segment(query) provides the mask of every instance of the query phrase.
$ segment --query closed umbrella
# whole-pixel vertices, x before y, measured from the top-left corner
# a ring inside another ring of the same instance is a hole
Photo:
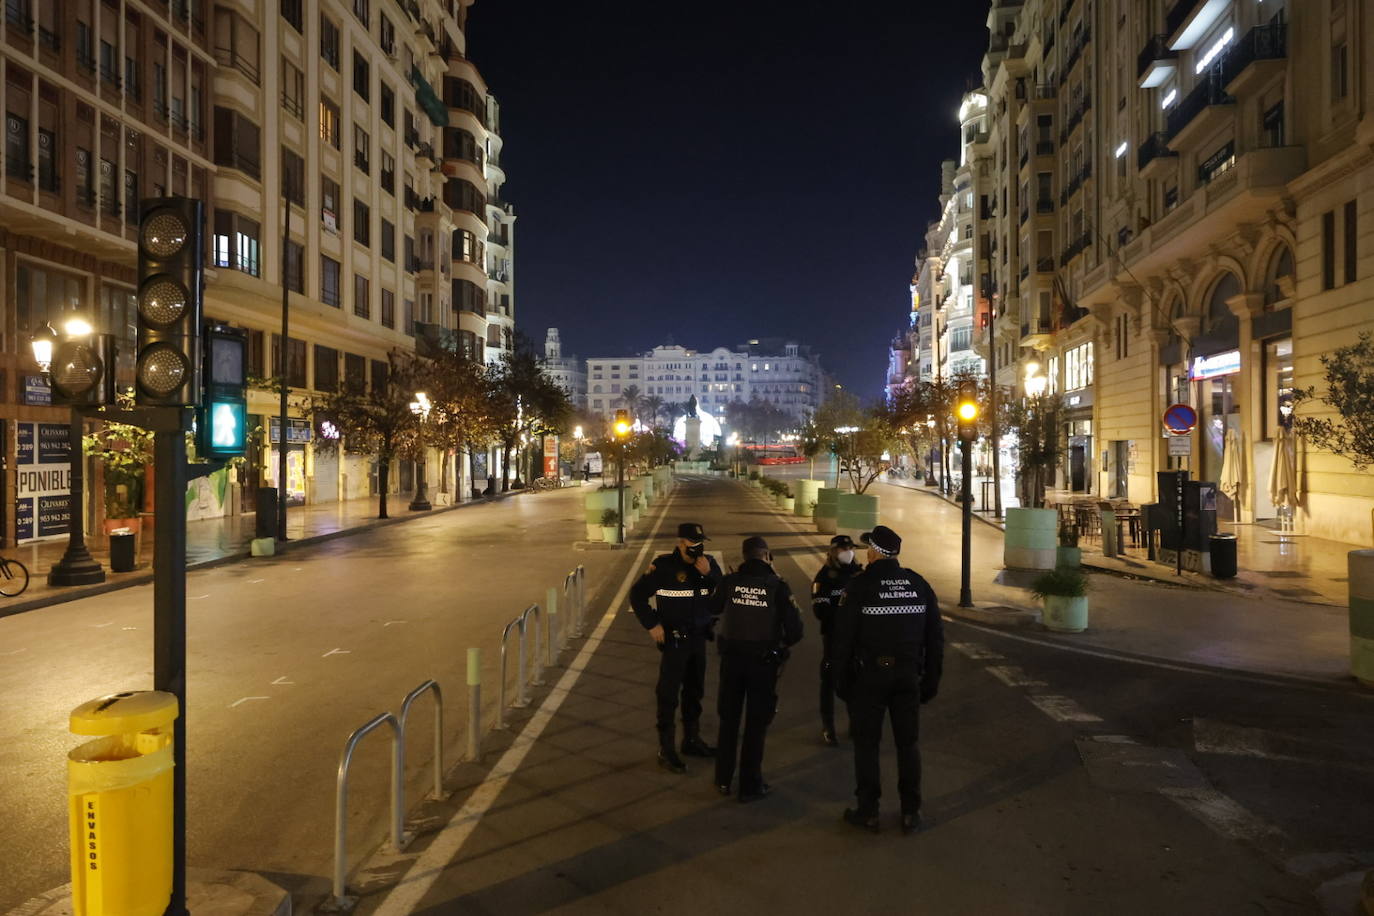
[[[1235,429],[1227,429],[1224,441],[1222,468],[1218,484],[1221,491],[1233,501],[1233,519],[1238,518],[1239,512],[1240,495],[1244,482],[1243,455],[1240,446],[1239,436]]]
[[[1298,503],[1297,469],[1294,436],[1289,428],[1281,425],[1275,438],[1274,455],[1269,484],[1270,498],[1276,507],[1288,510],[1284,520],[1291,518],[1291,511]]]

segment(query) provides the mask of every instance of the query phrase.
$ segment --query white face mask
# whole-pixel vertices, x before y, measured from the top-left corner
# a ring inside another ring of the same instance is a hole
[[[837,561],[842,565],[848,565],[852,563],[854,559],[854,550],[842,550],[836,554]]]

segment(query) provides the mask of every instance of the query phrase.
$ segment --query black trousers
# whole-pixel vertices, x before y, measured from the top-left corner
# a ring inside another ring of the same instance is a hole
[[[716,785],[729,785],[734,775],[741,717],[744,722],[743,740],[739,744],[740,793],[758,792],[762,785],[762,765],[766,732],[776,711],[779,665],[777,661],[756,656],[733,655],[726,653],[721,656],[720,688],[718,694],[719,731],[716,758]]]
[[[674,718],[681,695],[682,719],[685,729],[692,730],[697,728],[700,720],[704,690],[706,665],[706,642],[704,636],[688,636],[675,641],[670,633],[661,647],[660,671],[656,687],[657,713],[657,727],[660,732],[671,732],[674,728]]]
[[[835,705],[834,678],[833,666],[830,660],[832,638],[829,632],[822,633],[823,653],[820,665],[819,682],[820,680],[819,707],[823,728],[834,733],[834,709]]]
[[[898,786],[902,812],[906,814],[918,814],[921,804],[921,769],[918,744],[919,731],[920,681],[919,671],[909,668],[869,669],[859,672],[849,693],[848,706],[855,748],[856,794],[859,811],[864,814],[876,813],[881,792],[879,749],[885,716],[890,716],[898,765]]]

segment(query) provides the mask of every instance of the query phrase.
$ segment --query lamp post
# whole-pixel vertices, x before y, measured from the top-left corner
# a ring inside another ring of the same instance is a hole
[[[929,434],[928,437],[929,445],[926,458],[926,473],[925,486],[930,487],[937,486],[938,482],[934,474],[935,448],[934,444],[935,438],[936,421],[932,415],[928,415],[926,423]]]
[[[411,511],[427,511],[433,509],[427,498],[425,475],[426,457],[423,430],[431,411],[432,404],[426,393],[422,391],[416,393],[415,398],[409,405],[410,410],[418,417],[420,425],[419,448],[419,458],[417,464],[416,486],[414,496],[408,507]]]
[[[976,432],[976,424],[979,412],[974,386],[967,382],[961,384],[959,401],[957,407],[958,429],[962,455],[962,478],[961,585],[959,607],[973,608],[971,593],[971,535],[972,491],[971,486],[972,464],[972,453]]]
[[[99,583],[105,581],[105,571],[90,554],[84,540],[84,458],[82,444],[84,429],[83,417],[77,408],[71,407],[69,415],[69,451],[70,459],[68,544],[61,559],[49,570],[48,583],[53,586],[73,586]],[[31,339],[32,356],[45,376],[51,373],[54,351],[59,335],[46,323]],[[63,326],[68,339],[89,338],[93,332],[91,325],[82,318],[72,318]],[[35,535],[37,531],[37,504],[35,500]]]
[[[837,427],[834,431],[837,435],[846,436],[851,435],[859,431],[859,426],[845,426],[841,427]],[[835,488],[838,489],[840,484],[840,477],[842,461],[841,456],[837,455],[836,458],[835,481]]]
[[[618,461],[617,476],[619,543],[624,544],[624,473],[625,445],[632,428],[627,411],[623,410],[617,410],[613,430],[614,436],[618,446]]]

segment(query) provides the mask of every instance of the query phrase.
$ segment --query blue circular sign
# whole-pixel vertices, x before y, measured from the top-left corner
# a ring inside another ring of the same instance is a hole
[[[1165,428],[1175,435],[1185,435],[1192,432],[1197,424],[1197,414],[1194,408],[1185,404],[1174,404],[1164,412],[1163,421]]]

